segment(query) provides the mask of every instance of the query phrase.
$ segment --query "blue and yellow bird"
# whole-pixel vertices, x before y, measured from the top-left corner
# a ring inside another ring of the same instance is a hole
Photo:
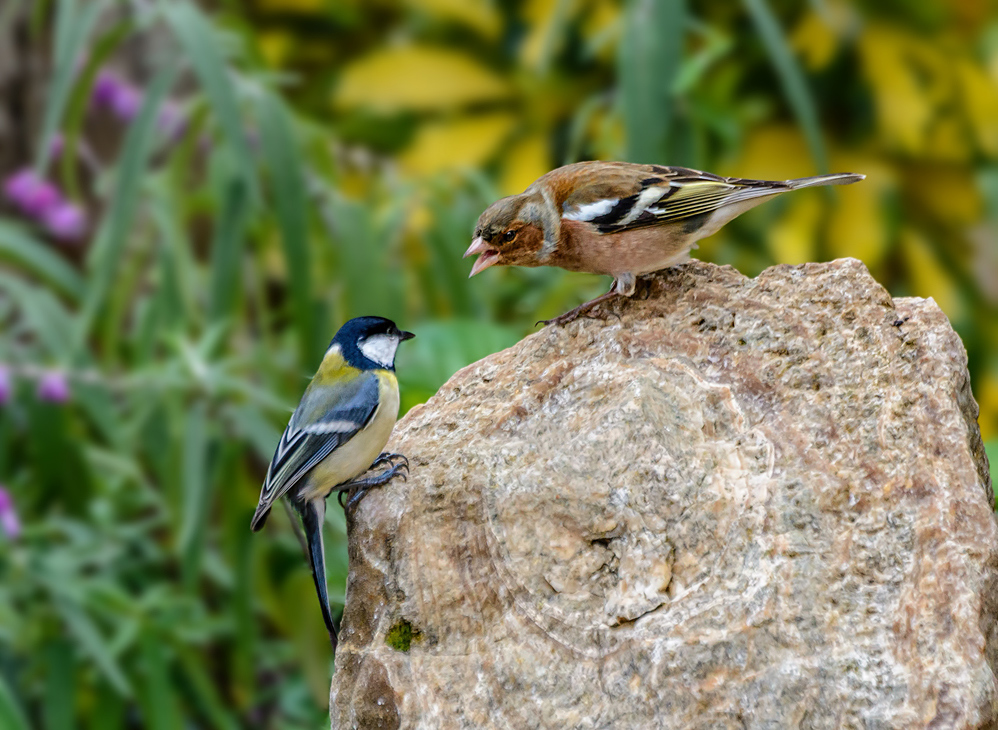
[[[337,639],[328,601],[322,533],[326,499],[330,493],[352,491],[346,507],[349,511],[368,489],[388,482],[409,464],[401,454],[382,453],[397,419],[399,407],[399,393],[395,370],[395,355],[399,343],[415,336],[399,329],[393,321],[378,317],[360,317],[347,321],[334,336],[318,370],[305,392],[280,440],[266,476],[251,527],[254,532],[262,528],[275,501],[286,494],[301,519],[306,535],[310,563],[325,623],[334,649]],[[366,471],[385,464],[390,468],[368,478],[359,479]]]

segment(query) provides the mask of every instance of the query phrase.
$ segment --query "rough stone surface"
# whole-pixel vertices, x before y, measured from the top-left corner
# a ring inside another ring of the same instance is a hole
[[[998,728],[997,640],[998,548],[991,489],[962,344],[933,300],[892,299],[857,260],[831,263],[774,267],[752,280],[729,268],[694,262],[644,280],[645,297],[616,305],[620,317],[548,328],[459,372],[429,402],[403,418],[389,448],[409,455],[413,474],[365,497],[351,524],[347,603],[331,695],[333,728]]]

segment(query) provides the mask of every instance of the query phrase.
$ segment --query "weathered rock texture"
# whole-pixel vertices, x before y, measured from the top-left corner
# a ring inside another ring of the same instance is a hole
[[[961,343],[933,300],[892,299],[855,259],[830,263],[775,267],[750,280],[732,269],[695,262],[647,279],[644,298],[617,305],[621,317],[548,328],[458,373],[425,405],[404,418],[389,448],[410,456],[412,477],[368,494],[351,524],[348,601],[330,698],[334,728],[998,728],[997,545],[991,488]]]

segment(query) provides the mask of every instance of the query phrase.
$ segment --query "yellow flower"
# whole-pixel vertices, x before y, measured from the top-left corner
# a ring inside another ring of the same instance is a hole
[[[470,104],[501,99],[509,95],[510,87],[505,80],[463,53],[429,46],[404,46],[378,50],[351,63],[345,70],[334,99],[337,105],[345,107],[361,107],[384,113],[392,113],[405,110],[422,111],[439,111],[466,106]]]
[[[401,155],[400,162],[406,171],[415,175],[424,175],[455,168],[480,166],[489,160],[508,136],[515,122],[514,116],[507,113],[496,113],[429,123],[420,128],[412,145]]]
[[[981,151],[990,156],[998,156],[998,83],[974,63],[965,59],[959,59],[955,67],[960,86],[962,104]]]

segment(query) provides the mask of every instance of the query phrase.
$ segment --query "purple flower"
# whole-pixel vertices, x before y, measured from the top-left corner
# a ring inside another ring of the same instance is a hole
[[[21,525],[10,494],[6,488],[0,485],[0,527],[7,537],[12,540],[17,539],[21,532]]]
[[[49,371],[41,376],[38,382],[36,393],[37,398],[41,401],[61,404],[67,402],[70,396],[69,384],[64,374],[57,371]]]
[[[44,224],[49,233],[58,239],[70,241],[82,238],[87,229],[87,220],[85,212],[80,206],[68,201],[64,201],[57,204],[48,209],[43,218]]]
[[[139,89],[126,80],[109,71],[101,71],[95,80],[91,95],[92,105],[108,108],[120,121],[129,122],[137,116],[142,104],[142,95]]]
[[[30,168],[25,168],[15,173],[6,180],[3,187],[5,197],[27,215],[31,217],[40,217],[51,207],[61,201],[61,196],[57,188],[51,183],[41,178]]]
[[[13,174],[5,180],[3,185],[4,195],[8,200],[16,205],[20,206],[22,200],[26,199],[35,184],[37,178],[33,170],[26,168],[19,171]]]
[[[97,76],[94,83],[91,94],[91,100],[94,105],[101,106],[110,107],[119,87],[124,83],[119,77],[112,73],[107,71],[101,71]]]
[[[10,401],[12,395],[13,387],[10,371],[6,366],[0,364],[0,405],[4,405]]]
[[[120,83],[110,101],[110,107],[115,116],[123,122],[130,122],[137,116],[142,104],[142,96],[139,90],[127,83]]]

